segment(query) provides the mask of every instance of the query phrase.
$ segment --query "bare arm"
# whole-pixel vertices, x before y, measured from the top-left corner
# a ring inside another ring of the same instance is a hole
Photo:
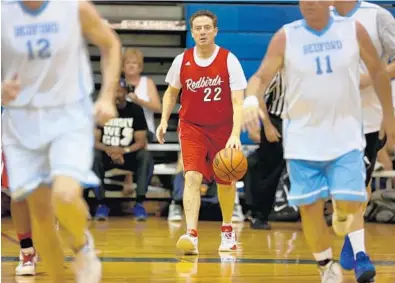
[[[146,101],[141,99],[137,99],[137,101],[133,100],[135,102],[141,106],[150,110],[156,113],[161,113],[161,109],[162,107],[157,88],[155,84],[151,78],[147,78],[147,89],[149,100],[150,101]]]
[[[103,80],[101,90],[101,97],[107,99],[114,101],[116,90],[120,76],[121,66],[121,44],[119,39],[115,32],[103,21],[93,4],[88,1],[81,1],[79,5],[80,18],[82,27],[82,31],[85,37],[100,49],[101,57],[101,71],[103,75]]]
[[[369,72],[369,74],[372,80],[373,86],[381,104],[383,112],[384,123],[388,122],[393,120],[394,112],[392,101],[392,97],[390,79],[388,73],[386,69],[386,65],[381,61],[369,35],[364,27],[358,22],[356,22],[357,36],[359,44],[361,58],[365,64]]]
[[[139,150],[145,148],[145,147],[147,143],[147,131],[143,130],[139,130],[141,131],[135,131],[134,134],[134,144],[128,147],[131,153]]]
[[[394,60],[389,64],[388,64],[386,69],[390,78],[393,79],[395,78],[395,60]]]
[[[259,105],[263,112],[265,117],[264,122],[270,122],[270,119],[265,118],[269,116],[267,110],[263,95],[270,84],[273,78],[283,65],[285,50],[285,44],[286,40],[285,31],[281,29],[274,35],[270,43],[266,54],[258,70],[249,80],[246,92],[247,97],[250,96],[254,96],[259,100]]]
[[[171,114],[171,113],[174,108],[176,104],[180,89],[173,87],[169,85],[163,97],[163,106],[161,119],[161,123],[167,123]]]
[[[256,130],[258,131],[250,132],[248,134],[249,137],[253,142],[258,143],[262,140],[261,139],[260,130]]]
[[[102,134],[101,130],[96,128],[94,133],[95,137],[95,149],[103,151],[106,151],[108,148],[108,146],[107,146],[101,142]]]
[[[244,94],[244,90],[234,90],[233,92],[232,90],[232,95],[233,115],[233,126],[231,135],[239,137],[241,133],[242,122],[243,116],[243,108]]]

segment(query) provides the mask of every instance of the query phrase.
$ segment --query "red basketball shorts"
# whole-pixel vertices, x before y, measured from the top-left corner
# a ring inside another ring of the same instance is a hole
[[[215,180],[218,184],[232,184],[229,182],[225,182],[217,178],[214,173],[212,165],[216,153],[225,147],[232,130],[232,123],[218,126],[205,127],[200,126],[183,121],[180,120],[178,129],[179,133],[179,137],[184,168],[184,172],[191,171],[196,171],[202,173],[205,181],[211,181]]]
[[[7,187],[8,189],[8,178],[5,165],[5,159],[3,154],[2,153],[1,168],[1,187],[6,189]]]

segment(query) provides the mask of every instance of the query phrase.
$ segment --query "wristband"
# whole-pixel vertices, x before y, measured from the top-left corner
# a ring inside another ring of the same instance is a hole
[[[253,106],[259,106],[259,102],[257,97],[254,95],[250,95],[252,96],[247,96],[244,100],[243,107],[245,108]]]

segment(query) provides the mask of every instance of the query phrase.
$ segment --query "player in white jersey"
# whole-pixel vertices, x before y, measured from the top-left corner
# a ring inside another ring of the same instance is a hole
[[[38,252],[46,264],[53,282],[65,282],[64,256],[54,223],[55,216],[71,237],[70,246],[75,254],[74,269],[77,283],[95,283],[101,280],[101,265],[96,255],[92,237],[87,230],[87,212],[79,182],[86,182],[92,165],[94,136],[94,113],[98,124],[102,124],[116,116],[115,99],[115,92],[120,73],[121,49],[119,40],[113,31],[102,21],[93,4],[87,1],[3,1],[1,15],[2,22],[1,31],[2,60],[1,65],[3,78],[2,85],[2,103],[5,107],[2,124],[3,148],[7,165],[11,197],[16,201],[26,199],[29,206],[34,241]],[[84,38],[98,46],[102,54],[102,66],[103,80],[101,92],[94,108],[90,96],[93,84],[89,58]]]
[[[365,28],[369,34],[378,53],[383,62],[387,63],[389,59],[395,56],[395,21],[391,13],[381,6],[363,1],[355,0],[342,1],[334,1],[333,15],[351,18],[359,21]],[[366,179],[365,183],[367,187],[369,196],[371,192],[370,184],[376,161],[378,152],[384,145],[385,141],[381,140],[379,136],[382,119],[382,111],[366,67],[362,62],[360,66],[361,78],[360,86],[361,92],[364,122],[364,131],[366,140],[365,159],[367,162]],[[364,215],[365,207],[362,207],[355,219],[355,228],[346,236],[340,259],[340,263],[343,268],[347,270],[355,269],[357,280],[360,275],[360,269],[373,269],[373,266],[355,267],[355,258],[359,252],[365,253],[364,232]],[[387,70],[391,78],[395,78],[395,62],[387,65]]]
[[[302,225],[307,242],[311,249],[320,269],[322,282],[329,283],[342,282],[342,273],[339,264],[334,262],[330,240],[330,233],[323,216],[324,200],[331,196],[334,203],[333,228],[338,235],[344,235],[349,231],[353,216],[367,199],[364,181],[365,169],[363,160],[364,138],[362,131],[363,122],[359,86],[359,65],[360,57],[365,62],[383,108],[383,116],[388,138],[392,142],[395,137],[395,121],[391,98],[391,89],[388,75],[376,52],[367,32],[362,25],[351,19],[334,19],[330,14],[329,7],[331,1],[307,1],[300,1],[300,8],[304,19],[286,25],[274,35],[264,59],[259,69],[249,81],[245,103],[245,126],[251,130],[259,126],[259,116],[263,119],[266,135],[273,141],[279,134],[270,123],[264,103],[259,103],[264,96],[258,94],[259,90],[265,91],[276,72],[284,67],[284,77],[286,85],[285,104],[285,113],[283,129],[284,153],[291,182],[289,205],[299,205],[302,219]],[[370,262],[366,254],[360,261]]]

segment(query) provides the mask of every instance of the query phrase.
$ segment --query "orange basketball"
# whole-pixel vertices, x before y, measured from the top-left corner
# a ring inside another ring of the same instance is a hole
[[[215,157],[213,161],[213,169],[216,176],[220,179],[227,182],[237,181],[241,179],[245,174],[247,170],[248,166],[247,160],[242,151],[232,148],[225,148],[218,152]]]

